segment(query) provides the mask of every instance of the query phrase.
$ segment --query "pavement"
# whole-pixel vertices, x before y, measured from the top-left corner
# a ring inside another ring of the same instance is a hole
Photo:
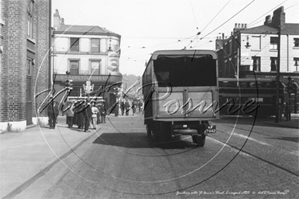
[[[101,132],[101,128],[97,128],[97,130],[91,130],[88,132],[79,131],[77,128],[69,129],[65,123],[65,117],[59,115],[59,123],[55,129],[43,128],[39,126],[32,126],[25,131],[16,133],[10,132],[0,134],[0,156],[1,160],[0,165],[0,198],[12,198],[27,188],[48,171],[62,159],[66,157],[82,144],[90,138],[94,133]],[[290,128],[299,128],[299,114],[293,114],[291,122],[282,120],[277,124],[273,121],[266,121],[269,125],[282,126]],[[113,114],[108,117],[115,117]],[[128,117],[126,116],[118,116],[121,117]]]
[[[266,124],[272,126],[284,127],[289,128],[295,128],[299,129],[299,114],[292,113],[291,116],[291,120],[286,120],[286,118],[284,118],[284,117],[279,120],[278,123],[275,123],[275,118],[273,118],[269,120],[264,122]]]
[[[16,133],[10,132],[0,134],[0,156],[1,160],[0,165],[0,198],[12,198],[24,190],[41,177],[62,159],[66,157],[87,140],[95,133],[102,130],[99,127],[96,131],[91,129],[87,132],[79,131],[77,128],[69,129],[65,123],[65,117],[60,116],[56,129],[43,128],[39,126],[32,126],[25,131]]]

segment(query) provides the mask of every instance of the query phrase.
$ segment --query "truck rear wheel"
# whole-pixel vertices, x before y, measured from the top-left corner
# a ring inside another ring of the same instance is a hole
[[[171,125],[170,123],[162,122],[158,122],[153,125],[153,131],[154,139],[158,141],[167,141],[171,140],[172,136],[171,131]]]
[[[150,138],[151,138],[152,130],[152,126],[148,124],[146,125],[147,137]]]
[[[197,146],[202,147],[205,145],[206,136],[203,134],[199,134],[201,135],[198,134],[196,135],[192,135],[193,142],[197,144]]]

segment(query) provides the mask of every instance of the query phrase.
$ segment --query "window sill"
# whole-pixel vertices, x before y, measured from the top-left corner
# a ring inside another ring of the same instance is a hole
[[[37,42],[35,40],[31,38],[27,38],[27,40],[34,44]]]
[[[279,50],[275,49],[271,49],[268,51],[273,52],[277,52]]]
[[[295,47],[294,45],[293,49],[299,49],[299,47]]]

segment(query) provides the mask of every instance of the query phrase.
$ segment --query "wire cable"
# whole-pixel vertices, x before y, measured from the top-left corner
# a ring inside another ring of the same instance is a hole
[[[264,14],[253,21],[249,23],[249,26],[251,26],[251,24],[252,24],[258,20],[263,17],[265,17],[265,15],[274,10],[275,9],[276,9],[281,5],[287,1],[288,0],[286,0],[284,1],[273,8],[267,12],[265,13]]]
[[[223,23],[216,28],[211,31],[201,38],[199,39],[201,40],[215,31],[224,25],[229,21],[240,13],[254,2],[256,0],[251,1],[249,4],[248,4],[235,14]]]

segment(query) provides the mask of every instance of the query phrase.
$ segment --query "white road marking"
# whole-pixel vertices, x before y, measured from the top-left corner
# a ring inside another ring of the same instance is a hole
[[[252,141],[256,142],[260,144],[268,146],[273,146],[265,142],[259,141],[255,139],[254,138],[239,134],[235,133],[233,133],[233,136],[241,137],[247,139],[251,140]]]
[[[216,142],[216,143],[224,145],[228,147],[230,147],[228,148],[232,151],[239,152],[237,151],[241,152],[238,154],[243,155],[248,157],[252,157],[252,156],[246,153],[244,153],[244,152],[234,148],[231,146],[227,144],[213,138],[209,137],[206,137],[212,141]]]

